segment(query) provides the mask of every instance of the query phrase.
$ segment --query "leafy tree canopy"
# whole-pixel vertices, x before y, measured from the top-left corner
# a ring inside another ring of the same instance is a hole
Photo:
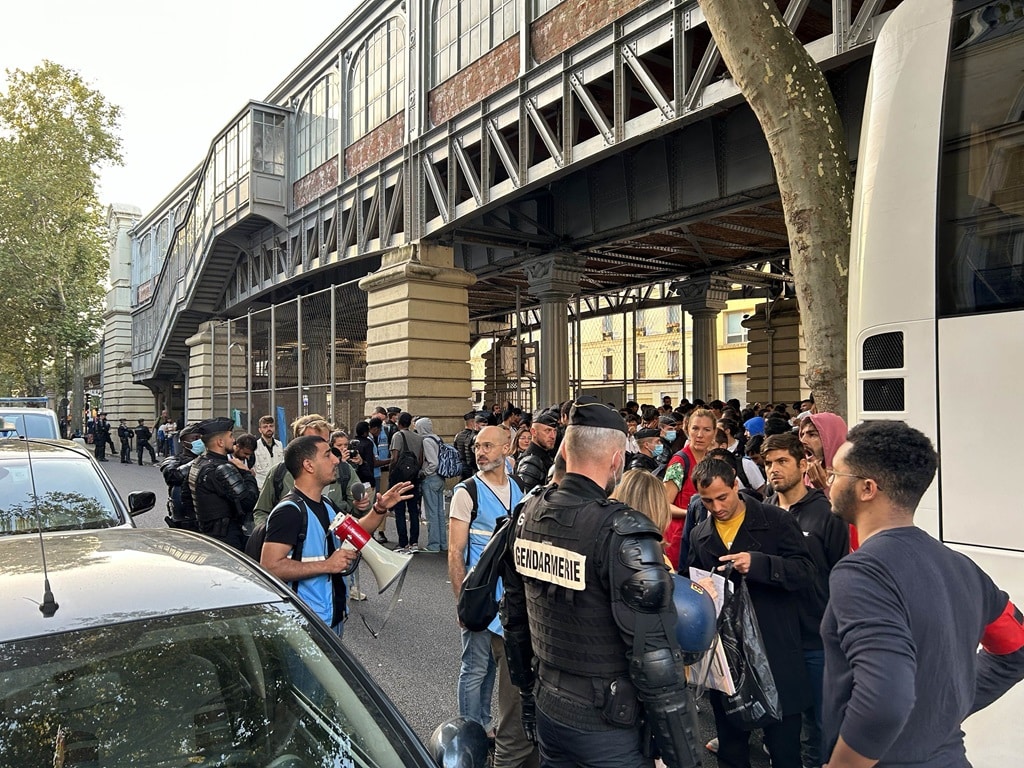
[[[46,60],[30,71],[7,70],[6,90],[0,93],[0,325],[4,330],[0,353],[0,381],[35,395],[45,388],[44,377],[67,350],[87,351],[97,343],[101,331],[105,280],[108,265],[103,214],[96,192],[99,168],[108,163],[120,164],[119,107],[110,104],[76,72]]]

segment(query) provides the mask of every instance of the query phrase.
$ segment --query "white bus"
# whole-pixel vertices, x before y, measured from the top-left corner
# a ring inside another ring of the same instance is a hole
[[[901,419],[929,434],[941,454],[939,474],[917,512],[917,522],[951,547],[973,557],[1019,605],[1024,605],[1024,463],[1015,450],[1024,440],[1017,420],[1024,390],[1024,0],[905,0],[885,21],[873,54],[858,160],[851,248],[849,382],[851,424],[870,419]],[[977,768],[1019,765],[1024,761],[1024,690],[1020,687],[966,723],[968,756]]]

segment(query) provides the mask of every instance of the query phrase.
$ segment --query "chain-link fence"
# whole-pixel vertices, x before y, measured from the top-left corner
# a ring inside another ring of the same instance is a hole
[[[571,394],[595,393],[602,401],[618,403],[633,400],[643,403],[660,403],[663,395],[670,395],[674,403],[691,392],[692,326],[687,316],[657,287],[644,295],[612,294],[572,299],[569,303],[569,366]],[[536,403],[537,371],[540,341],[539,314],[537,308],[528,308],[482,322],[489,332],[480,334],[472,349],[473,389],[476,403],[482,408],[509,402],[525,409],[533,409],[543,404]]]
[[[350,428],[364,415],[367,296],[353,281],[251,313],[244,317],[225,321],[213,327],[214,374],[212,388],[213,413],[233,414],[240,429],[255,433],[260,416],[271,414],[287,424],[303,414],[320,413],[339,427]]]

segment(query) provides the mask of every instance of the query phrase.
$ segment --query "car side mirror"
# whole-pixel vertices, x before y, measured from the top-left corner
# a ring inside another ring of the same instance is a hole
[[[444,722],[436,728],[427,743],[428,750],[436,765],[442,768],[482,768],[486,765],[488,753],[488,742],[485,730],[480,723],[465,717],[457,717]]]
[[[146,512],[154,508],[156,501],[156,494],[151,491],[138,491],[129,493],[128,500],[128,505],[131,516],[135,516]]]

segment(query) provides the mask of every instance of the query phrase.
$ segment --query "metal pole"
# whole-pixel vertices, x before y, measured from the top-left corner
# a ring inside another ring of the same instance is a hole
[[[270,308],[270,333],[267,365],[268,369],[268,380],[270,413],[276,418],[276,310],[276,305],[272,304]]]
[[[329,418],[332,423],[336,422],[335,416],[337,409],[337,391],[336,372],[337,368],[336,361],[337,352],[336,343],[336,294],[339,287],[335,286],[330,289],[330,332],[328,336],[330,347],[330,364],[331,368],[330,381],[330,399]],[[365,385],[364,387],[364,402],[365,400]]]
[[[248,423],[248,431],[253,432],[252,396],[253,384],[252,380],[253,376],[253,354],[252,331],[252,311],[251,307],[247,314],[247,335],[246,348],[247,352],[246,365],[247,369],[246,374],[246,407]]]
[[[516,376],[518,395],[518,404],[521,408],[523,402],[522,391],[522,382],[525,377],[524,364],[521,315],[522,310],[521,303],[521,290],[518,286],[516,289],[516,361]]]
[[[305,415],[303,392],[303,366],[302,343],[302,311],[301,302],[302,298],[301,295],[296,297],[296,332],[297,346],[296,350],[297,364],[297,397],[298,409],[297,413],[300,415]]]
[[[627,373],[629,369],[630,362],[629,353],[628,312],[621,312],[623,332],[623,354],[622,391],[625,392],[626,386]],[[635,375],[635,353],[633,366]],[[634,308],[634,328],[635,326],[635,306]],[[635,352],[635,338],[634,340],[634,354]]]
[[[635,300],[632,304],[632,311],[634,332],[633,337],[633,347],[632,368],[633,372],[632,379],[632,389],[633,393],[632,397],[626,399],[636,399],[636,394],[638,379],[638,356],[636,340],[639,328],[637,319],[638,312]]]
[[[227,349],[226,362],[227,366],[226,379],[227,396],[226,401],[226,412],[229,418],[232,412],[231,406],[232,400],[232,348],[233,344],[232,337],[232,322],[230,319],[225,322],[227,337]],[[242,425],[235,425],[239,427]]]
[[[216,358],[216,324],[211,322],[210,327],[211,342],[210,365],[211,374],[210,379],[210,401],[211,415],[215,402],[215,392],[216,366],[215,362]]]
[[[574,336],[575,340],[576,376],[576,384],[573,390],[570,394],[571,399],[575,400],[579,393],[582,387],[582,325],[580,311],[580,295],[576,293],[575,300],[575,324],[576,328]]]

